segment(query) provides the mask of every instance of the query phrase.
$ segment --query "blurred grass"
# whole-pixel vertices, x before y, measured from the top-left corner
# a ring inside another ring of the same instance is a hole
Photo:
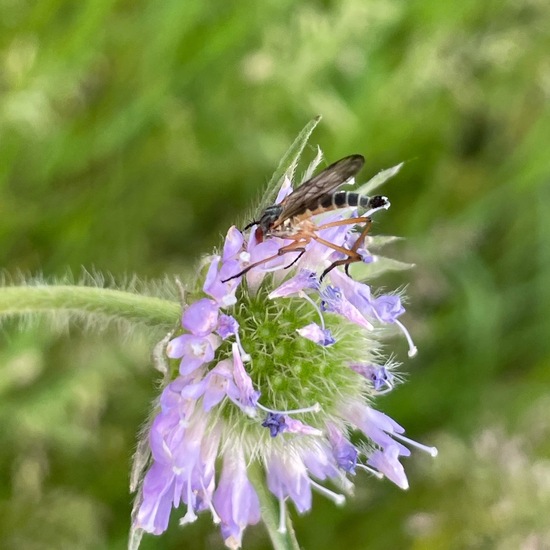
[[[409,283],[410,306],[406,321],[421,351],[416,359],[404,363],[410,382],[378,403],[415,437],[441,446],[436,463],[422,455],[408,461],[412,489],[405,494],[386,483],[360,479],[357,498],[341,510],[317,498],[313,513],[297,521],[298,537],[305,548],[549,548],[547,455],[549,425],[546,404],[550,377],[550,161],[548,156],[550,75],[550,9],[544,0],[444,3],[423,0],[213,2],[140,2],[43,0],[37,3],[2,0],[0,8],[0,257],[4,269],[53,276],[91,266],[120,278],[133,271],[148,277],[188,272],[199,254],[208,251],[259,195],[285,150],[305,123],[319,113],[324,117],[311,142],[321,144],[329,161],[356,152],[367,156],[364,178],[404,160],[404,170],[385,188],[393,207],[377,219],[375,231],[408,238],[393,248],[394,256],[417,263],[417,269],[380,280],[387,287]],[[131,500],[127,493],[127,472],[136,432],[155,393],[149,358],[152,336],[128,340],[71,333],[68,339],[41,325],[23,333],[6,324],[0,354],[0,536],[4,549],[124,548]],[[221,538],[204,518],[181,531],[175,525],[163,539],[146,538],[143,548],[218,548]],[[245,540],[248,548],[266,548],[267,540],[261,529],[251,529]],[[537,492],[537,498],[513,498],[521,484]],[[478,448],[479,438],[496,442]],[[398,340],[399,359],[407,356]]]

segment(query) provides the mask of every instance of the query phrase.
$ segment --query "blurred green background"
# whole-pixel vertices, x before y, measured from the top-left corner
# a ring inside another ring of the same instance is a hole
[[[458,2],[378,0],[223,2],[191,0],[143,2],[104,0],[0,0],[0,259],[7,273],[41,273],[48,278],[94,268],[121,280],[134,272],[149,278],[185,273],[253,203],[299,130],[317,113],[324,117],[311,142],[322,147],[329,161],[356,152],[368,157],[362,181],[384,168],[407,161],[401,173],[384,187],[393,208],[377,217],[374,232],[406,237],[391,250],[391,256],[416,263],[414,271],[391,274],[375,283],[388,289],[408,284],[409,306],[405,321],[421,351],[409,361],[400,338],[394,348],[409,381],[376,404],[403,425],[411,437],[440,447],[437,460],[420,453],[405,461],[412,489],[404,493],[387,482],[359,476],[356,497],[342,509],[316,497],[312,514],[296,519],[297,536],[305,549],[550,549],[550,152],[550,7],[547,0],[464,1]],[[160,335],[145,333],[126,339],[111,329],[97,336],[69,326],[63,335],[43,322],[22,331],[9,321],[2,326],[0,354],[0,548],[5,549],[124,549],[129,523],[128,471],[137,432],[154,398],[157,375],[151,367],[150,348]],[[221,538],[207,516],[182,530],[175,523],[163,538],[145,537],[142,549],[222,548]],[[270,548],[263,528],[248,529],[244,548]]]

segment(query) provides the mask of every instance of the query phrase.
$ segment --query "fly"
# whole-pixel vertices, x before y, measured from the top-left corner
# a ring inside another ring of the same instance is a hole
[[[332,263],[321,275],[321,281],[333,268],[344,264],[347,274],[349,264],[363,260],[358,252],[365,239],[371,226],[370,214],[379,209],[386,209],[390,206],[389,199],[380,195],[370,197],[355,192],[337,191],[337,189],[357,174],[365,163],[363,155],[356,154],[344,158],[332,164],[315,176],[305,182],[285,198],[281,203],[272,205],[266,208],[258,220],[251,223],[245,229],[257,224],[255,232],[256,239],[261,242],[266,238],[277,237],[293,241],[280,248],[277,254],[259,261],[248,266],[238,273],[222,281],[225,282],[243,275],[253,268],[290,252],[298,252],[298,255],[288,267],[294,264],[305,253],[307,244],[314,240],[332,249],[344,254],[345,258]],[[352,247],[348,249],[321,238],[316,232],[333,226],[364,224],[364,228]],[[312,221],[312,217],[323,212],[341,209],[346,207],[359,207],[367,211],[367,215],[326,223],[318,226]]]

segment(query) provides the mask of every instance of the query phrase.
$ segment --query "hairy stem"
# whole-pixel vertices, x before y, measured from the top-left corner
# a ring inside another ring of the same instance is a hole
[[[267,488],[264,476],[258,467],[253,467],[249,469],[249,477],[258,495],[260,503],[262,520],[269,534],[274,550],[300,550],[288,512],[286,519],[286,532],[283,533],[279,531],[279,508],[274,497]]]
[[[181,314],[181,307],[179,303],[158,298],[136,294],[119,290],[91,287],[61,285],[45,286],[17,286],[0,288],[0,317],[46,313],[67,312],[76,314],[80,316],[102,316],[114,320],[118,319],[141,325],[153,326],[168,330],[173,327]]]

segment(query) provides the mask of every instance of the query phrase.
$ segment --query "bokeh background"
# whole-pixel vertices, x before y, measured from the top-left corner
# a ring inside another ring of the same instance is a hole
[[[440,447],[437,460],[418,452],[405,462],[412,489],[404,493],[387,482],[359,476],[356,498],[340,509],[317,497],[312,514],[296,519],[297,536],[305,549],[550,549],[550,116],[550,6],[546,0],[465,0],[458,2],[379,0],[217,2],[210,0],[135,2],[108,0],[0,0],[0,262],[9,275],[41,273],[47,279],[94,269],[121,281],[135,272],[147,279],[184,274],[252,204],[299,130],[317,113],[325,118],[312,137],[330,161],[355,152],[368,157],[362,179],[405,160],[404,170],[384,187],[393,208],[377,217],[375,232],[406,237],[390,250],[392,256],[418,265],[413,271],[392,273],[375,283],[387,288],[408,285],[409,305],[405,321],[421,351],[410,361],[399,338],[394,348],[409,381],[377,404],[405,427],[411,437]],[[147,331],[128,339],[111,329],[99,334],[71,326],[62,334],[43,322],[22,329],[10,320],[2,326],[0,354],[0,547],[4,549],[125,549],[131,505],[128,471],[137,433],[156,391],[149,351],[159,335]],[[175,523],[163,538],[145,537],[142,549],[221,549],[221,539],[207,516],[182,530]],[[263,528],[247,530],[245,548],[270,548]]]

